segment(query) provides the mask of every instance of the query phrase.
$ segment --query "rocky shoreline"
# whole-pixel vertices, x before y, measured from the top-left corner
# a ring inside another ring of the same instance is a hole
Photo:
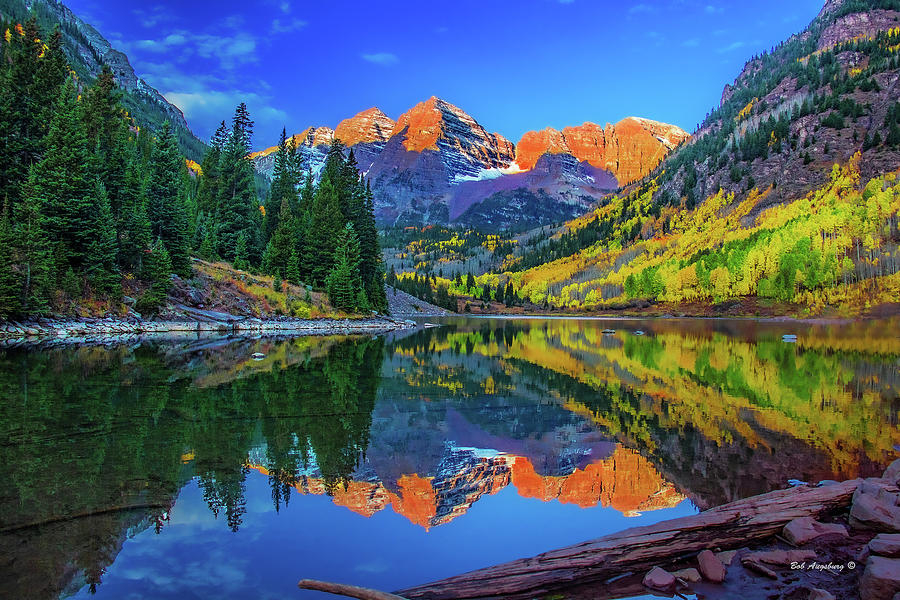
[[[416,327],[415,321],[379,316],[356,319],[306,319],[283,317],[263,318],[245,317],[195,310],[187,317],[147,320],[132,317],[126,318],[41,318],[25,322],[10,321],[0,322],[0,343],[6,346],[50,341],[71,344],[99,342],[119,338],[196,334],[240,334],[289,336],[378,334]]]
[[[842,482],[823,481],[816,485],[803,484],[726,504],[694,515],[627,530],[532,557],[482,569],[397,592],[402,599],[449,600],[499,598],[525,600],[536,597],[564,597],[570,600],[610,600],[646,594],[680,595],[694,594],[707,599],[778,600],[900,600],[900,460],[895,460],[881,476]]]

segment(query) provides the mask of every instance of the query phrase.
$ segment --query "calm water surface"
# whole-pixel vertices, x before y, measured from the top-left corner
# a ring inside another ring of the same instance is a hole
[[[0,598],[319,598],[294,587],[305,576],[393,590],[706,508],[787,485],[788,478],[812,481],[874,475],[897,456],[900,399],[900,332],[897,321],[828,325],[743,321],[607,321],[568,319],[452,319],[435,328],[377,338],[304,338],[285,341],[207,338],[68,349],[0,348]],[[798,334],[797,344],[781,341],[784,333]]]

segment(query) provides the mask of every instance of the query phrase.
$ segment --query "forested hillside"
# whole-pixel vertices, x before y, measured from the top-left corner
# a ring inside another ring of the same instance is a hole
[[[222,123],[200,168],[190,172],[168,121],[157,134],[139,126],[121,103],[123,96],[110,69],[105,67],[92,85],[80,78],[66,61],[62,32],[42,33],[34,16],[22,24],[3,24],[5,35],[0,46],[0,201],[0,317],[24,317],[52,313],[125,314],[125,295],[134,296],[139,313],[155,313],[165,301],[174,278],[193,278],[192,256],[230,261],[238,268],[274,276],[273,287],[283,289],[285,281],[327,291],[333,308],[349,312],[384,308],[383,270],[369,193],[351,155],[346,159],[339,143],[333,146],[318,186],[307,176],[300,192],[300,167],[288,158],[288,147],[283,141],[269,199],[261,206],[249,153],[253,123],[244,104],[237,106],[230,128]]]
[[[61,47],[69,65],[82,82],[93,83],[106,67],[111,71],[118,87],[122,90],[121,103],[139,126],[151,128],[155,132],[159,132],[164,122],[168,120],[179,148],[186,157],[199,161],[207,146],[192,133],[180,109],[169,102],[156,90],[136,75],[125,54],[117,50],[91,25],[83,21],[63,4],[55,0],[0,0],[0,20],[23,24],[33,15],[42,31],[49,33],[58,28],[62,37]]]

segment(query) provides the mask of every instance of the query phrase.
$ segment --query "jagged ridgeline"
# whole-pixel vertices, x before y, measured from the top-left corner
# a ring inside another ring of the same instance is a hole
[[[169,102],[156,90],[136,75],[126,55],[116,49],[92,26],[82,20],[63,4],[52,0],[0,0],[0,20],[22,24],[33,15],[36,19],[41,30],[49,34],[58,26],[62,35],[64,51],[69,64],[80,80],[87,84],[93,84],[105,65],[109,67],[123,93],[121,103],[138,125],[158,132],[165,121],[169,121],[179,148],[186,158],[199,162],[207,146],[192,133],[181,110]]]
[[[733,84],[725,86],[720,105],[709,114],[692,137],[645,178],[549,238],[542,232],[522,241],[521,247],[493,274],[478,281],[511,280],[532,302],[569,307],[610,306],[643,298],[671,302],[719,302],[738,297],[759,297],[819,310],[832,304],[856,309],[891,300],[898,287],[898,209],[900,190],[896,177],[900,153],[900,0],[830,0],[806,30],[748,62]]]

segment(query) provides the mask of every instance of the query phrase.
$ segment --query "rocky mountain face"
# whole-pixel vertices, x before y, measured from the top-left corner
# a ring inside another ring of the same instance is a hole
[[[532,169],[543,154],[566,154],[597,168],[610,172],[621,185],[626,185],[638,179],[657,166],[667,153],[689,138],[689,134],[676,126],[634,117],[629,117],[614,125],[608,124],[604,127],[591,123],[585,123],[581,126],[564,128],[561,132],[549,127],[542,131],[526,133],[516,147],[516,164],[523,170]]]
[[[610,507],[630,517],[641,512],[674,507],[686,498],[666,482],[647,460],[637,452],[617,446],[611,456],[563,473],[542,475],[529,458],[480,449],[447,447],[433,474],[403,474],[394,481],[383,481],[374,473],[359,472],[347,485],[331,489],[314,473],[300,477],[294,488],[300,493],[319,495],[332,494],[335,503],[368,518],[389,507],[413,523],[426,529],[446,524],[463,515],[482,497],[494,494],[511,484],[519,495],[547,502],[556,501],[585,508],[597,506]],[[252,465],[260,472],[268,474],[265,465]]]
[[[900,143],[897,132],[897,102],[900,97],[900,65],[893,36],[900,26],[900,1],[880,0],[864,3],[853,0],[828,0],[818,15],[804,31],[788,39],[770,52],[749,60],[734,81],[724,87],[720,103],[688,142],[667,157],[658,181],[662,204],[676,204],[685,199],[690,207],[721,189],[743,200],[753,188],[764,194],[747,219],[752,219],[767,207],[799,198],[828,181],[833,164],[844,164],[858,152],[863,179],[894,170],[900,162]]]
[[[172,124],[181,149],[189,159],[200,160],[205,150],[205,144],[193,135],[181,110],[166,100],[163,95],[136,74],[126,55],[116,49],[92,26],[81,19],[62,3],[55,0],[5,0],[0,7],[0,15],[7,19],[22,22],[34,13],[43,31],[50,31],[58,25],[63,36],[65,50],[69,63],[82,80],[92,82],[106,65],[110,67],[118,86],[124,91],[123,104],[139,125],[159,128],[166,119]]]
[[[607,193],[642,176],[656,166],[666,154],[689,136],[675,126],[632,117],[605,127],[589,123],[559,132],[551,129],[527,133],[518,144],[488,130],[460,108],[434,96],[403,113],[396,122],[374,107],[341,122],[334,131],[326,127],[308,129],[294,137],[306,168],[320,170],[328,146],[335,137],[352,149],[361,169],[369,179],[375,196],[376,216],[382,225],[416,225],[457,223],[489,230],[524,229],[576,216]],[[251,155],[260,173],[272,174],[275,146]]]

